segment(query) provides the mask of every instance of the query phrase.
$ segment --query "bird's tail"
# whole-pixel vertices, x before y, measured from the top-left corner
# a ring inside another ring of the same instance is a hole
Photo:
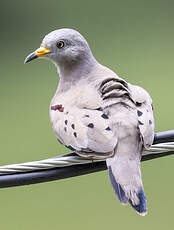
[[[106,160],[108,168],[110,180],[113,187],[116,195],[121,203],[124,205],[128,203],[137,211],[137,213],[143,216],[147,214],[146,201],[146,199],[142,183],[140,167],[140,163],[136,160],[129,160],[128,158],[124,157],[117,157],[115,153],[115,156]]]

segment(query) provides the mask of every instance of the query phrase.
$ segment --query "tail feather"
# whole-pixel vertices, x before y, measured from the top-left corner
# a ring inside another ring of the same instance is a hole
[[[144,190],[145,189],[141,188],[138,194],[139,202],[139,204],[138,205],[134,205],[130,199],[129,200],[130,205],[135,209],[138,213],[139,214],[143,216],[145,216],[147,213],[146,201],[146,197],[144,191]]]
[[[135,161],[123,158],[119,158],[115,156],[111,158],[109,158],[106,160],[108,168],[110,180],[112,185],[114,189],[114,191],[120,202],[124,205],[128,203],[134,208],[137,213],[143,216],[147,214],[146,199],[144,191],[141,177],[140,164],[135,159]]]
[[[126,196],[124,191],[121,186],[117,183],[115,178],[112,172],[111,166],[108,167],[108,168],[110,180],[115,192],[115,194],[118,198],[120,202],[124,205],[125,204],[127,204],[128,200]]]

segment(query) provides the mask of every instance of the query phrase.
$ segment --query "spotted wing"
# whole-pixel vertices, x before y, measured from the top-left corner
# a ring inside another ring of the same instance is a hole
[[[153,114],[152,101],[149,95],[145,90],[140,87],[129,84],[122,79],[118,77],[110,77],[105,79],[104,79],[100,85],[100,90],[104,105],[104,108],[110,110],[115,107],[116,109],[116,105],[122,105],[128,108],[130,108],[136,111],[137,113],[137,124],[139,128],[141,136],[143,140],[144,146],[145,148],[149,148],[152,145],[154,136],[154,121]],[[120,111],[115,111],[115,113],[117,112],[118,113]]]
[[[53,127],[57,137],[60,141],[64,145],[74,151],[80,152],[87,155],[93,155],[92,152],[99,153],[94,155],[103,156],[107,153],[112,152],[117,142],[116,138],[114,136],[109,124],[110,124],[110,120],[108,116],[100,109],[92,110],[88,109],[78,110],[73,111],[71,108],[71,112],[67,114],[62,114],[62,118],[57,120]],[[74,115],[77,114],[77,116]]]
[[[144,143],[144,147],[147,149],[149,149],[153,142],[154,136],[154,118],[153,111],[152,100],[148,93],[142,88],[138,86],[129,85],[130,91],[131,89],[132,98],[134,101],[136,105],[137,110],[138,122],[139,129]]]

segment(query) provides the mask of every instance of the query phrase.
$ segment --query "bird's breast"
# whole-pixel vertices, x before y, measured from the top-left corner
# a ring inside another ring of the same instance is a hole
[[[53,129],[58,139],[66,145],[74,140],[80,144],[80,145],[85,147],[87,145],[85,142],[88,125],[92,123],[95,116],[90,115],[90,120],[88,112],[89,112],[101,107],[102,103],[100,96],[97,91],[93,87],[89,87],[85,85],[81,84],[80,86],[74,87],[67,91],[58,95],[54,96],[51,102],[50,109],[50,118]],[[97,111],[95,115],[102,112]],[[89,123],[88,121],[89,118]]]

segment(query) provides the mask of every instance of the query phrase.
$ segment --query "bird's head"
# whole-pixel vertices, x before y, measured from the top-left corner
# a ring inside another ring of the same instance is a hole
[[[32,60],[40,57],[49,59],[58,65],[62,65],[65,63],[71,63],[71,64],[80,60],[83,60],[87,58],[92,55],[92,54],[89,47],[87,42],[82,35],[78,32],[72,29],[60,29],[51,32],[47,35],[44,38],[39,49],[38,49],[34,52],[28,55],[24,63],[30,62]]]

